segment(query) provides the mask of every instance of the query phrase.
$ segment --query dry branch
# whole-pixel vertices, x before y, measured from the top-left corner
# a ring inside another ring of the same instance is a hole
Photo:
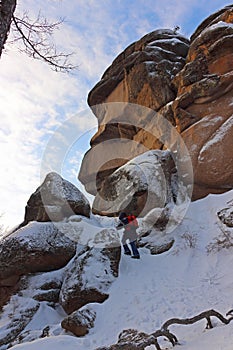
[[[207,319],[207,324],[206,329],[213,328],[211,317],[215,317],[219,319],[223,324],[229,324],[233,318],[232,314],[233,310],[230,310],[225,316],[232,316],[229,318],[225,318],[222,314],[212,309],[203,312],[191,318],[179,319],[181,318],[172,318],[165,322],[159,330],[157,330],[151,334],[148,334],[131,329],[123,331],[119,336],[118,343],[108,347],[102,347],[95,350],[144,350],[147,346],[154,345],[157,350],[162,350],[158,342],[158,337],[163,337],[167,338],[170,343],[174,346],[178,343],[178,339],[174,334],[170,332],[168,328],[172,325],[176,324],[183,325],[190,325],[195,323],[203,319]]]
[[[48,22],[48,20],[39,13],[35,20],[30,19],[26,11],[21,18],[17,17],[13,15],[12,18],[13,23],[12,29],[14,37],[11,43],[21,42],[20,51],[26,53],[30,57],[42,60],[52,67],[54,71],[68,72],[77,68],[78,67],[70,63],[70,59],[73,53],[66,53],[57,51],[57,47],[53,42],[53,35],[55,30],[63,23],[64,19],[60,19],[59,21],[55,22]]]
[[[206,318],[207,322],[207,329],[209,328],[213,328],[211,321],[211,317],[215,317],[219,319],[222,323],[227,324],[233,319],[233,317],[228,319],[227,319],[218,312],[212,309],[201,313],[198,315],[191,318],[181,319],[177,318],[173,318],[167,321],[162,325],[161,330],[167,330],[172,324],[189,325],[197,322],[201,320]]]

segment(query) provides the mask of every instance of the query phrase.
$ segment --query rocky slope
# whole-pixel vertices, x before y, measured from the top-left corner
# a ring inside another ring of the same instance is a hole
[[[86,310],[78,311],[84,306],[93,302],[102,303],[108,298],[109,288],[117,276],[121,252],[118,232],[114,229],[107,229],[96,220],[90,219],[90,206],[82,193],[73,185],[57,174],[49,173],[42,184],[29,199],[26,209],[25,220],[21,227],[0,241],[0,308],[2,308],[1,317],[6,316],[7,321],[0,326],[0,347],[6,349],[10,342],[41,337],[49,330],[42,330],[37,334],[29,336],[25,329],[27,325],[44,303],[54,307],[59,306],[64,310],[64,329],[68,330],[80,335],[87,333],[94,321],[94,314]],[[68,213],[61,215],[61,208],[69,205],[73,208]],[[11,309],[7,302],[17,311],[17,317],[10,317]],[[46,214],[46,209],[55,216]],[[51,222],[53,218],[57,219]]]
[[[35,332],[30,332],[27,328],[28,324],[36,318],[43,308],[57,313],[62,314],[61,324],[59,332],[66,331],[79,337],[86,335],[95,324],[96,313],[91,304],[102,303],[108,299],[111,287],[118,276],[121,253],[121,246],[119,232],[115,228],[117,221],[92,215],[85,216],[89,204],[80,191],[73,185],[57,174],[49,173],[40,187],[30,197],[26,210],[26,215],[34,214],[26,217],[31,219],[28,223],[24,222],[20,227],[0,241],[0,349],[4,350],[18,343],[22,343],[49,336],[50,326],[46,325]],[[150,220],[157,215],[152,211],[151,215],[144,220],[144,225],[140,224],[140,230],[142,237],[141,246],[145,247],[152,254],[159,254],[170,249],[175,239],[162,237],[160,241],[154,240],[152,227],[156,220]],[[48,215],[39,216],[47,209],[46,204],[53,208],[52,213],[60,213],[66,201],[72,201],[73,208],[77,208],[82,215],[70,211],[70,215],[60,216],[60,222],[57,216],[55,221]],[[141,174],[139,172],[137,178],[143,187],[143,178],[140,182]],[[166,161],[168,165],[171,160],[168,152]],[[47,202],[43,202],[43,198],[47,198]],[[155,152],[154,157],[160,157]]]
[[[232,331],[231,312],[225,318],[225,314],[232,306],[232,252],[233,246],[232,191],[221,195],[212,195],[202,200],[191,203],[182,222],[170,231],[158,225],[153,225],[156,208],[139,221],[142,235],[140,249],[141,259],[137,261],[123,254],[120,260],[119,237],[114,227],[116,223],[114,218],[95,216],[89,218],[79,215],[74,215],[60,222],[32,222],[0,242],[1,258],[1,267],[0,290],[14,285],[14,291],[10,291],[10,299],[0,310],[0,349],[46,349],[50,348],[90,350],[99,349],[146,349],[153,344],[159,349],[172,348],[171,340],[188,350],[220,348],[230,350],[232,345]],[[213,325],[213,329],[203,331],[205,326],[204,318]],[[168,334],[165,327],[174,324]]]
[[[194,176],[194,187],[192,199],[202,198],[210,193],[221,193],[232,188],[233,184],[233,173],[232,169],[233,159],[232,147],[233,143],[232,95],[233,83],[233,6],[229,5],[206,19],[191,37],[190,41],[174,31],[168,30],[156,30],[131,45],[117,57],[106,71],[100,81],[89,94],[88,101],[98,120],[99,126],[98,130],[91,140],[91,148],[84,157],[79,178],[89,192],[96,195],[102,192],[106,182],[110,183],[109,176],[121,166],[136,156],[150,149],[161,149],[171,148],[179,152],[180,147],[176,143],[176,139],[181,136],[191,158]],[[104,207],[100,205],[94,209],[104,212]]]

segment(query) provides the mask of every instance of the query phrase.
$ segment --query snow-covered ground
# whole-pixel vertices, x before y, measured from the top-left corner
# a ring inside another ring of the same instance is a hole
[[[40,307],[33,319],[27,326],[25,330],[42,330],[45,326],[50,325],[50,336],[34,341],[13,346],[11,350],[45,350],[52,348],[59,350],[93,350],[99,346],[104,346],[116,343],[119,333],[124,329],[132,328],[149,333],[159,329],[166,320],[174,317],[185,318],[194,316],[205,310],[214,309],[224,315],[228,311],[233,308],[233,248],[216,250],[207,253],[207,248],[223,230],[230,232],[230,229],[221,224],[215,213],[226,206],[228,201],[232,200],[233,191],[220,195],[210,195],[206,198],[195,202],[191,204],[182,222],[172,234],[175,238],[175,243],[171,250],[160,255],[151,255],[148,249],[140,248],[141,260],[133,260],[128,256],[122,255],[119,276],[110,288],[110,297],[102,304],[92,304],[92,308],[96,311],[97,315],[94,328],[84,338],[77,338],[61,329],[60,323],[65,315],[61,307],[55,310],[45,303],[41,303]],[[170,330],[178,336],[180,350],[195,350],[199,349],[220,350],[233,350],[233,322],[228,325],[224,325],[214,318],[214,328],[210,330],[205,330],[206,323],[204,320],[189,326],[172,326]],[[162,349],[171,349],[172,345],[161,338]],[[110,220],[106,218],[106,226],[111,227]],[[145,350],[154,350],[155,346],[150,346]],[[5,320],[1,319],[0,326]],[[105,220],[101,219],[104,225]]]

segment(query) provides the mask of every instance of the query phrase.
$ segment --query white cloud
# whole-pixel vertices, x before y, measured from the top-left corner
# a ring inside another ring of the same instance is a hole
[[[75,78],[62,74],[57,74],[53,72],[45,65],[37,61],[33,61],[26,57],[10,51],[8,54],[2,57],[1,66],[1,80],[0,89],[1,111],[0,139],[1,159],[1,170],[0,174],[1,192],[0,213],[5,212],[3,219],[7,225],[11,226],[22,221],[26,202],[31,194],[39,184],[40,180],[40,163],[42,154],[51,133],[72,114],[76,113],[80,107],[77,97],[80,93],[79,87]],[[80,119],[80,129],[84,128]]]

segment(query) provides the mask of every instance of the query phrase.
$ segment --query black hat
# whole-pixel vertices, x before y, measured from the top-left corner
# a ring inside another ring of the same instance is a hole
[[[120,220],[126,217],[127,216],[125,212],[120,212],[119,214],[119,218]]]

